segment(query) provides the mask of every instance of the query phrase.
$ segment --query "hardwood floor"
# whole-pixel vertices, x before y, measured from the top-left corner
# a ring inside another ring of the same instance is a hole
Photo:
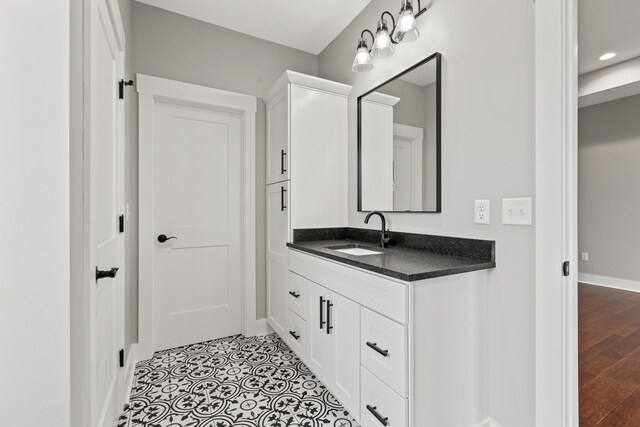
[[[579,381],[580,427],[640,427],[640,293],[631,292],[580,283],[579,288]]]

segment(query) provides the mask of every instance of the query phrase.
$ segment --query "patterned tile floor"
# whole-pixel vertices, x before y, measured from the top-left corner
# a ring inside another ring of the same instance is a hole
[[[240,335],[158,352],[149,360],[137,363],[130,401],[119,420],[118,427],[356,427],[359,426],[329,391],[276,334],[247,338]]]

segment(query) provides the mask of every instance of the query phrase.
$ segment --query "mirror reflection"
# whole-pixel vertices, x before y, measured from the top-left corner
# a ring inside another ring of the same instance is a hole
[[[359,137],[359,211],[440,212],[440,54],[435,54],[366,94],[358,98]]]

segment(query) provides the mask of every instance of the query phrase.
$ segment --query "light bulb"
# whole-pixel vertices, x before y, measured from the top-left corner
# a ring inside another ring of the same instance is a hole
[[[419,37],[420,33],[418,29],[416,20],[413,14],[413,8],[410,0],[403,0],[403,4],[397,21],[398,21],[394,34],[394,40],[398,43],[407,43],[415,40]]]
[[[374,43],[372,47],[371,56],[376,59],[381,58],[387,58],[394,54],[394,50],[391,39],[389,35],[385,20],[381,19],[378,23],[378,27],[375,38]]]
[[[369,71],[373,69],[372,59],[367,46],[363,38],[360,38],[358,45],[357,51],[353,63],[352,70],[356,72],[364,72]]]

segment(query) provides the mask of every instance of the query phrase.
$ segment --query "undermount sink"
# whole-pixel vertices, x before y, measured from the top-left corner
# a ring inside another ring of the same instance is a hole
[[[346,254],[356,256],[379,255],[384,253],[384,251],[376,248],[354,244],[355,245],[349,245],[335,246],[327,247],[327,249],[335,250],[335,251]]]

